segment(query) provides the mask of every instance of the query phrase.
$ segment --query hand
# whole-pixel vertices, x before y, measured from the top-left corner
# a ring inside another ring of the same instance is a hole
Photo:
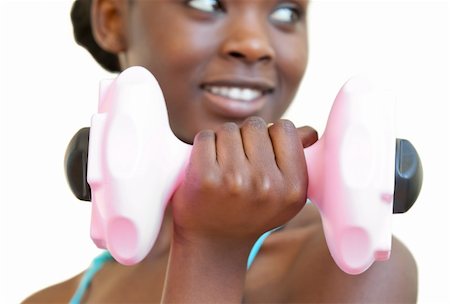
[[[251,245],[264,232],[284,224],[297,214],[305,204],[308,178],[303,150],[303,146],[308,146],[317,141],[317,133],[309,127],[297,129],[289,120],[281,120],[268,127],[263,119],[256,117],[250,117],[240,127],[234,123],[226,123],[214,131],[208,130],[199,132],[195,138],[190,161],[186,171],[185,179],[173,196],[172,203],[174,219],[174,232],[176,238],[189,242],[208,241],[237,244],[245,243]]]

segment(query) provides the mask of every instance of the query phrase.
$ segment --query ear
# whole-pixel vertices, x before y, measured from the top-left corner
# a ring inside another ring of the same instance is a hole
[[[122,0],[93,0],[91,8],[91,20],[92,32],[95,40],[100,47],[106,51],[115,54],[122,52],[126,49],[127,45],[126,32],[126,22],[125,18],[126,14],[126,6]]]

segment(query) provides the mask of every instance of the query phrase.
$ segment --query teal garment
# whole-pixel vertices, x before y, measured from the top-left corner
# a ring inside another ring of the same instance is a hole
[[[72,304],[76,304],[80,303],[95,274],[100,270],[105,263],[113,259],[112,255],[107,251],[105,251],[100,255],[95,258],[89,267],[84,274],[76,291],[69,303]]]
[[[268,231],[260,236],[253,246],[249,255],[247,263],[247,270],[250,269],[251,265],[253,264],[254,260],[261,248],[265,239],[276,229]]]
[[[96,273],[102,268],[104,264],[113,259],[112,255],[107,251],[105,251],[94,259],[89,268],[85,272],[75,293],[69,303],[72,304],[80,304],[85,293],[93,279]],[[264,241],[275,229],[273,230],[269,231],[260,236],[253,246],[249,255],[247,263],[247,269],[249,269],[253,263],[255,258],[260,250],[262,246]]]

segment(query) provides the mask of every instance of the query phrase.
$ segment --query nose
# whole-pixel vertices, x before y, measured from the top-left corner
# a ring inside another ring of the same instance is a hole
[[[253,64],[261,62],[272,62],[275,58],[275,52],[270,40],[268,29],[262,22],[255,22],[248,19],[243,22],[240,22],[235,19],[228,27],[227,35],[226,35],[221,48],[222,56],[228,59],[237,60],[249,64]]]

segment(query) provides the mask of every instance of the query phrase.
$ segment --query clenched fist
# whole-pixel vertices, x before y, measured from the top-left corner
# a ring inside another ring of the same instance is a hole
[[[303,148],[312,144],[317,140],[317,133],[309,127],[296,129],[293,123],[287,120],[281,120],[268,127],[265,121],[258,117],[250,117],[240,126],[234,123],[225,123],[215,130],[201,131],[195,136],[190,162],[186,170],[186,177],[174,195],[172,201],[174,220],[174,233],[177,238],[190,242],[214,240],[214,242],[252,243],[264,232],[284,224],[297,214],[305,204],[308,181],[307,172]]]

